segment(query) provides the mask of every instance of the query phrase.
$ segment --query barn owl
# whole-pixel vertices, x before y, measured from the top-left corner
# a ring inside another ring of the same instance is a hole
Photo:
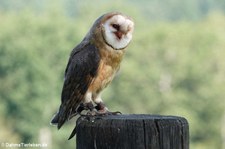
[[[64,83],[61,95],[61,104],[58,111],[54,116],[51,122],[53,125],[57,125],[59,130],[63,124],[72,117],[77,114],[81,114],[82,110],[87,110],[94,113],[93,115],[97,115],[112,114],[105,105],[101,97],[101,94],[104,88],[105,88],[110,84],[120,67],[120,64],[122,60],[127,47],[130,42],[132,38],[132,34],[134,29],[134,24],[131,18],[121,13],[117,12],[111,12],[103,15],[96,20],[90,30],[84,38],[81,43],[76,46],[72,51],[65,72],[65,76]]]

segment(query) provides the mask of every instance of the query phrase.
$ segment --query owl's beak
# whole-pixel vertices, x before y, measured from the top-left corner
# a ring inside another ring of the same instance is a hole
[[[119,31],[118,31],[114,33],[116,34],[114,35],[116,35],[118,39],[121,39],[123,35],[123,32]]]

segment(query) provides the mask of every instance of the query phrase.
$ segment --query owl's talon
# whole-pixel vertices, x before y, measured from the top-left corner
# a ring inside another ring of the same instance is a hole
[[[95,108],[97,111],[96,115],[101,116],[111,115],[115,115],[122,114],[122,113],[118,111],[114,112],[110,112],[107,107],[106,107],[104,103],[101,102],[99,103],[95,106]]]
[[[93,106],[92,102],[88,102],[90,103],[81,103],[77,109],[76,111],[79,115],[83,115],[82,112],[82,111],[87,110],[93,111],[94,109],[94,104]]]
[[[116,112],[109,112],[110,115],[119,115],[123,114],[119,111],[114,111]]]
[[[113,112],[107,111],[109,112],[104,113],[104,115],[117,115],[122,114],[122,113],[118,111]]]
[[[101,116],[114,115],[122,114],[122,113],[118,111],[114,112],[111,112],[107,110],[108,111],[101,112],[103,111],[95,111],[95,114],[92,116]]]
[[[85,115],[91,116],[95,116],[97,112],[96,110],[94,110],[87,112],[87,114]]]
[[[106,106],[101,102],[102,103],[99,103],[94,107],[92,102],[88,102],[90,103],[81,103],[79,107],[77,109],[77,113],[82,116],[100,116],[115,115],[122,114],[122,113],[118,111],[114,112],[110,112]],[[84,113],[83,111],[85,110],[89,110],[89,111]]]

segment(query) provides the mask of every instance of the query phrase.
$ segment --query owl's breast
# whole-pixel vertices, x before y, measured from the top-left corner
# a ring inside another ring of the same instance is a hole
[[[112,52],[114,51],[108,51],[104,52],[101,52],[101,61],[100,59],[97,75],[90,85],[89,90],[90,91],[97,94],[101,92],[103,89],[109,85],[118,71],[120,66],[120,63],[122,59],[123,55],[124,54],[120,52],[116,53]]]

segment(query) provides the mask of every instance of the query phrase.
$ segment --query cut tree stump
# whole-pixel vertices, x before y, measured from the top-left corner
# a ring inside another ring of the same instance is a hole
[[[77,120],[77,138],[76,142],[77,146],[77,149],[189,149],[189,129],[187,120],[185,118],[174,116],[145,115],[109,115],[111,116],[93,117],[82,117]]]

